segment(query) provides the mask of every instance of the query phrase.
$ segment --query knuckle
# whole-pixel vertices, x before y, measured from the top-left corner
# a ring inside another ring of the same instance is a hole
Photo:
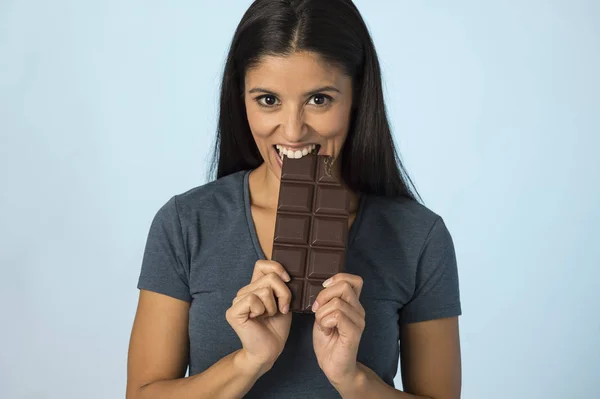
[[[342,307],[344,302],[341,298],[337,297],[336,297],[331,300],[332,305],[337,308],[341,308]]]
[[[260,296],[269,296],[271,293],[272,292],[270,288],[268,287],[261,287],[261,288],[257,290],[257,294],[260,294]]]
[[[279,270],[279,269],[283,270],[283,265],[282,267],[281,263],[277,262],[278,261],[271,260],[270,263],[272,266],[274,268]]]
[[[256,303],[261,301],[255,293],[249,293],[247,297],[247,301],[251,304],[255,304]]]
[[[232,305],[233,305],[244,299],[247,295],[246,293],[240,291],[233,299],[232,301]]]
[[[352,285],[348,282],[347,281],[343,281],[341,284],[342,286],[342,290],[349,293],[350,292],[354,292]]]

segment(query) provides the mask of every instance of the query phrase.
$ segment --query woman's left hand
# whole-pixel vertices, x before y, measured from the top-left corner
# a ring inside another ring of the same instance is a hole
[[[359,301],[359,297],[363,286],[363,280],[359,276],[343,273],[339,273],[331,278],[331,282],[318,295],[313,306],[315,313],[315,324],[313,330],[313,343],[315,352],[319,365],[329,380],[335,387],[352,382],[357,373],[357,355],[359,344],[365,325],[365,311]]]

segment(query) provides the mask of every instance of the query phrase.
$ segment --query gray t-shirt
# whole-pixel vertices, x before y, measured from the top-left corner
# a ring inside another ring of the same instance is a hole
[[[239,339],[225,319],[225,314],[238,290],[249,283],[255,262],[265,257],[260,247],[251,215],[248,185],[249,171],[241,171],[193,189],[170,199],[157,213],[150,227],[137,288],[161,293],[190,303],[188,332],[190,342],[189,375],[201,373],[223,357],[241,347]],[[442,219],[424,206],[404,198],[393,199],[362,195],[356,218],[349,232],[346,265],[346,272],[362,276],[364,284],[360,300],[366,312],[366,325],[359,347],[358,360],[376,372],[384,381],[392,386],[399,359],[399,324],[461,315],[458,277],[453,241]],[[259,379],[246,398],[340,398],[319,367],[312,346],[313,314],[304,315],[294,314],[290,334],[283,352],[272,369]]]

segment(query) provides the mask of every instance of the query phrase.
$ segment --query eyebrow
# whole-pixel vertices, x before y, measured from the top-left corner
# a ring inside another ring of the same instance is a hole
[[[310,91],[304,94],[304,96],[308,97],[322,92],[328,92],[326,91],[341,93],[340,90],[333,86],[324,86]],[[250,90],[249,89],[249,94],[256,93],[262,93],[276,95],[274,96],[280,97],[280,95],[274,91],[266,89],[266,88],[257,87]]]

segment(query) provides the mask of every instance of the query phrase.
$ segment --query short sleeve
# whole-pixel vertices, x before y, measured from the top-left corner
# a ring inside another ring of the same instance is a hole
[[[182,229],[177,208],[176,197],[172,197],[166,204],[162,206],[155,216],[151,224],[146,243],[137,288],[151,291],[170,296],[188,302],[192,300],[189,288],[189,265],[183,241]]]
[[[443,220],[439,217],[434,223],[422,249],[419,259],[416,272],[415,290],[411,299],[400,311],[400,323],[407,323],[418,322],[461,315],[461,309],[458,272],[454,246],[451,236]]]

